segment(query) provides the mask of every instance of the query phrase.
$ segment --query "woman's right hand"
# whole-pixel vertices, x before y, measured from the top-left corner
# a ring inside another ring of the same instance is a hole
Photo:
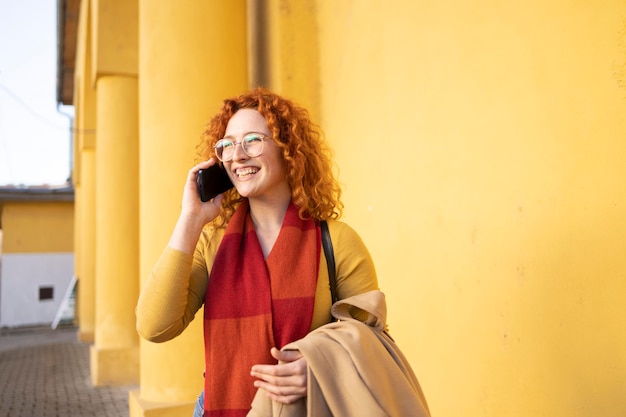
[[[197,175],[199,170],[208,168],[218,163],[213,157],[194,166],[189,170],[183,193],[181,215],[194,216],[203,226],[214,219],[220,214],[222,194],[209,201],[203,203],[200,199],[197,186]]]
[[[217,163],[216,159],[212,158],[194,166],[189,170],[183,192],[182,203],[180,215],[169,242],[169,246],[187,253],[192,254],[204,225],[213,220],[219,215],[221,208],[221,204],[223,197],[221,194],[209,201],[205,202],[201,202],[198,192],[196,179],[199,170],[207,168]]]

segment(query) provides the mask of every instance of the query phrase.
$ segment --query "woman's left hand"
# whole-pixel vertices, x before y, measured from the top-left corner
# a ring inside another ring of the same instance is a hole
[[[276,365],[264,365],[260,364],[252,366],[251,375],[260,379],[254,382],[254,386],[266,390],[269,398],[282,403],[289,404],[307,396],[307,364],[306,360],[299,351],[281,351],[276,348],[272,348],[270,354],[280,362]]]

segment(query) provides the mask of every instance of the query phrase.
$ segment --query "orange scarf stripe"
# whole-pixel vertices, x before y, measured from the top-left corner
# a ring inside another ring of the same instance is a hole
[[[271,347],[279,347],[303,337],[309,332],[312,319],[321,247],[321,233],[314,220],[301,220],[298,214],[298,209],[292,202],[287,210],[280,233],[268,258],[264,259],[249,211],[248,201],[244,200],[233,214],[216,255],[209,281],[205,301],[205,416],[218,417],[242,417],[246,415],[256,391],[253,385],[253,378],[249,375],[252,365],[260,363],[276,363],[269,353]]]

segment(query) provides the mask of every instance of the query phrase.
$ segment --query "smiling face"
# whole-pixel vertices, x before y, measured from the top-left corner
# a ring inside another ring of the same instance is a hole
[[[263,150],[260,155],[252,158],[245,153],[240,145],[236,145],[232,161],[223,163],[232,181],[240,195],[249,199],[282,200],[291,198],[291,191],[287,181],[284,163],[279,147],[270,139],[266,139],[263,145]],[[251,133],[261,133],[271,139],[271,134],[264,117],[257,110],[244,108],[236,112],[228,122],[224,137],[240,143],[245,135]]]

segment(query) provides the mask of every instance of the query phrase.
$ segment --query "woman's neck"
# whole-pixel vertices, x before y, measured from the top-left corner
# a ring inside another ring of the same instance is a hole
[[[265,200],[253,199],[249,200],[251,217],[254,225],[256,234],[261,246],[265,259],[268,256],[280,232],[287,209],[291,201],[291,196],[288,198],[283,198],[279,200],[275,200],[269,201]]]

